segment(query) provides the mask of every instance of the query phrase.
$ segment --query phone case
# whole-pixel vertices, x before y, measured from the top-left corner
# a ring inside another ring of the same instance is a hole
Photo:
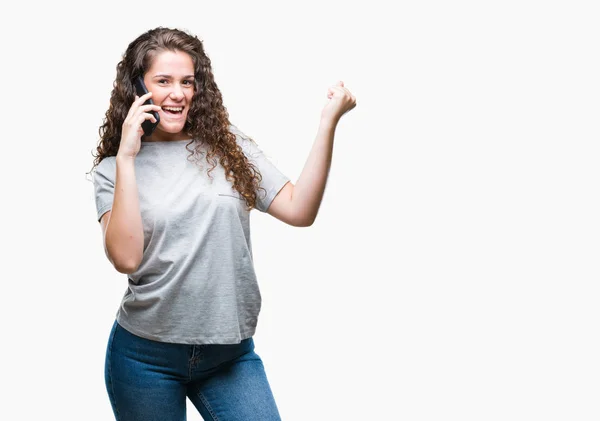
[[[150,136],[160,121],[159,113],[155,111],[151,111],[151,114],[156,118],[156,123],[154,123],[149,120],[145,120],[142,124],[142,128],[145,136]],[[149,92],[148,91],[141,76],[138,76],[134,81],[134,87],[139,98]],[[151,98],[144,102],[144,105],[152,104],[153,106],[154,103]]]

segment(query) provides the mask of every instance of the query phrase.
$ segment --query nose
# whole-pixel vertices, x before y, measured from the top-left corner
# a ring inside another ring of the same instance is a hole
[[[177,83],[173,85],[173,88],[169,96],[175,101],[179,101],[183,99],[184,95],[181,85]]]

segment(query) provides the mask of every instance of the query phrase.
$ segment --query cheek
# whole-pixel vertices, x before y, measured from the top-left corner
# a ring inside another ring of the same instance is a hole
[[[159,105],[163,103],[167,97],[168,95],[168,93],[161,92],[161,90],[157,90],[154,94],[153,92],[153,99],[155,104]]]

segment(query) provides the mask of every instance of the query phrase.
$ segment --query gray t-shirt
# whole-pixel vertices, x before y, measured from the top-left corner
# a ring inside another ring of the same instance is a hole
[[[249,214],[240,195],[225,178],[224,168],[218,164],[211,172],[212,181],[206,172],[210,166],[203,157],[200,166],[192,159],[187,159],[190,153],[186,146],[190,140],[177,141],[143,142],[139,153],[135,159],[135,170],[144,235],[143,259],[137,270],[128,275],[128,286],[116,315],[119,324],[138,336],[163,342],[190,344],[234,344],[254,335],[261,306],[261,297],[253,264],[250,235]],[[267,191],[259,190],[256,208],[265,213],[276,195],[289,180],[270,162],[256,145],[235,127],[230,128],[249,160],[256,165],[262,176],[261,186]],[[93,176],[98,221],[112,207],[116,169],[116,157],[107,157],[96,167]]]

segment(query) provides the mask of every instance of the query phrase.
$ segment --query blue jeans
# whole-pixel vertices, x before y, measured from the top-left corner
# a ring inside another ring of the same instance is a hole
[[[266,375],[262,361],[254,351],[253,338],[244,339],[241,343],[232,345],[193,345],[159,342],[136,336],[119,325],[115,319],[108,341],[105,364],[105,383],[116,421],[186,421],[186,397],[190,399],[205,421],[258,420],[262,421],[281,420]]]

